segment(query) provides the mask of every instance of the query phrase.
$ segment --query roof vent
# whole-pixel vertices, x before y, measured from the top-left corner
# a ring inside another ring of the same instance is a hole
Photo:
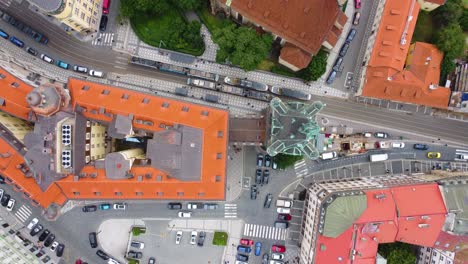
[[[310,6],[306,6],[308,7],[305,7],[303,11],[304,11],[304,13],[308,14],[310,10]]]
[[[428,224],[419,224],[418,227],[421,228],[428,228],[431,226]]]
[[[429,86],[429,89],[434,90],[438,88],[438,86],[431,83]]]
[[[283,26],[284,29],[288,29],[289,26],[288,23],[284,23]]]
[[[266,10],[263,15],[265,18],[269,18],[268,17],[270,13],[271,12],[267,10],[267,12]]]
[[[301,38],[304,38],[306,34],[305,32],[301,32],[300,35]]]

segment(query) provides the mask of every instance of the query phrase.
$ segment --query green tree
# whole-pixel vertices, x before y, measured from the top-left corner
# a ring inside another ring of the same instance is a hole
[[[398,243],[380,244],[378,250],[379,254],[386,258],[388,264],[414,264],[416,261],[416,257],[413,251],[413,247],[408,244],[397,242]]]
[[[291,166],[296,162],[303,159],[303,156],[297,155],[299,156],[284,154],[280,153],[274,157],[274,160],[277,164],[279,169],[285,169]]]
[[[434,11],[434,16],[435,20],[439,25],[440,26],[445,26],[454,23],[458,23],[459,19],[462,17],[463,11],[463,5],[461,0],[448,0],[445,4],[441,6]]]
[[[459,22],[461,27],[463,31],[468,31],[468,8],[464,8],[463,10],[463,14],[460,19]]]
[[[298,76],[306,81],[315,81],[319,79],[326,71],[327,62],[327,58],[328,54],[323,50],[320,50],[312,59],[308,66],[304,69],[298,72]]]
[[[120,12],[121,16],[131,18],[143,14],[161,14],[170,9],[170,5],[168,0],[121,0],[120,7]]]
[[[202,1],[200,0],[172,0],[172,2],[180,8],[184,10],[196,10],[200,8],[202,3]]]
[[[464,50],[465,46],[465,37],[463,31],[459,25],[454,23],[447,26],[436,32],[434,41],[436,46],[445,54],[443,55],[453,58],[459,57],[459,56],[463,55]]]

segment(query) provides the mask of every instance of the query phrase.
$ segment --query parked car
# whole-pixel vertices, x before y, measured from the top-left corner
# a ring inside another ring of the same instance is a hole
[[[254,243],[254,241],[253,240],[242,238],[244,239],[240,239],[240,245],[248,246],[252,246]]]
[[[270,155],[269,155],[265,155],[265,167],[270,167],[271,165],[271,160],[272,162],[271,157]]]
[[[344,60],[344,58],[342,57],[338,57],[336,60],[334,65],[332,69],[333,69],[333,71],[339,72]]]
[[[248,261],[249,257],[248,259],[248,256],[241,254],[237,254],[236,256],[236,260],[241,261]]]
[[[246,246],[239,245],[238,247],[237,245],[237,251],[241,253],[250,253],[252,249],[250,247]]]
[[[130,246],[138,249],[144,249],[145,245],[143,242],[133,241],[132,240]]]
[[[93,70],[89,70],[89,76],[102,78],[104,77],[104,73],[101,71]]]
[[[90,233],[89,234],[89,241],[91,248],[96,248],[98,245],[96,232],[92,232]]]
[[[405,143],[401,142],[393,142],[392,145],[393,148],[403,148],[405,147]]]
[[[64,252],[65,245],[60,243],[57,247],[56,252],[56,256],[58,257],[62,257]]]
[[[69,69],[70,67],[71,66],[67,63],[60,60],[59,59],[56,63],[57,66],[64,69]]]
[[[109,257],[107,264],[119,264],[121,263],[116,260],[111,258],[110,258]]]
[[[156,261],[154,257],[150,257],[148,261],[148,264],[156,264]]]
[[[355,4],[355,8],[358,9],[362,8],[361,7],[361,0],[354,0]]]
[[[9,40],[11,40],[9,41],[18,47],[21,48],[25,47],[24,46],[24,42],[17,38],[13,36],[11,36]]]
[[[141,259],[143,256],[144,255],[140,252],[133,251],[129,251],[127,254],[127,258],[136,259]]]
[[[354,25],[358,25],[360,20],[360,16],[361,16],[360,12],[355,12],[354,15],[353,19],[353,23]]]
[[[260,255],[261,251],[262,244],[261,242],[257,242],[255,245],[255,255],[258,256]]]
[[[51,246],[50,249],[53,253],[56,249],[59,243],[56,241],[54,241]]]
[[[278,218],[276,219],[283,221],[290,221],[292,218],[293,217],[289,214],[278,214]]]
[[[263,174],[262,183],[264,184],[268,184],[269,182],[269,178],[270,174],[269,170],[263,170]]]
[[[195,245],[196,243],[197,233],[198,235],[197,231],[192,231],[191,233],[190,244]]]
[[[346,42],[341,48],[339,54],[339,56],[344,57],[347,53],[348,48],[349,50],[350,43]]]
[[[348,34],[347,39],[346,37],[346,42],[351,42],[354,38],[356,34],[357,30],[356,32],[356,29],[351,29],[349,33]]]
[[[203,203],[188,203],[187,208],[188,209],[203,209],[204,207]]]
[[[178,210],[182,209],[182,204],[180,203],[169,203],[167,207],[169,208],[167,209],[174,210]]]
[[[337,71],[333,70],[332,70],[329,75],[326,81],[327,84],[332,84],[336,77],[337,73]]]
[[[126,210],[126,203],[115,203],[113,206],[114,209],[117,210]]]
[[[203,231],[202,230],[199,234],[198,240],[197,241],[197,245],[201,247],[205,244],[204,243],[206,237],[206,233]]]
[[[47,229],[45,229],[39,237],[38,240],[41,242],[45,240],[50,233],[51,232]]]
[[[110,4],[111,4],[111,0],[103,0],[102,5],[103,10],[103,14],[109,14]]]
[[[439,152],[428,152],[427,154],[427,158],[432,159],[439,159],[441,157],[441,153]]]
[[[269,193],[268,195],[267,193],[264,204],[264,208],[270,208],[272,200],[273,197],[271,193]]]
[[[183,218],[190,218],[192,216],[192,212],[188,211],[182,211],[178,212],[178,217]]]
[[[104,15],[101,18],[100,25],[99,27],[100,31],[105,31],[107,27],[108,19],[108,17]]]
[[[8,39],[9,37],[9,35],[4,31],[0,29],[0,37],[5,38],[3,39]]]
[[[257,166],[262,167],[263,165],[263,161],[264,157],[263,154],[259,154],[261,153],[257,154]]]
[[[8,201],[9,201],[11,197],[10,195],[5,193],[1,199],[0,202],[3,207],[6,207],[8,205]]]
[[[255,182],[256,184],[260,184],[264,183],[262,181],[262,171],[261,169],[257,169],[256,172]]]
[[[291,211],[290,208],[278,207],[277,209],[277,213],[282,214],[290,214]]]
[[[14,200],[13,198],[9,200],[7,206],[6,205],[6,210],[11,212],[13,210],[15,203],[15,198]]]
[[[30,235],[33,236],[37,235],[37,234],[43,230],[43,226],[40,224],[36,224],[38,225],[35,225],[33,229],[30,231]]]
[[[388,138],[389,136],[387,133],[383,132],[378,132],[374,133],[374,136],[377,138]]]
[[[207,210],[214,210],[218,208],[218,204],[214,203],[207,203],[206,205],[205,203],[203,208]]]
[[[54,62],[54,59],[53,59],[48,56],[44,54],[41,54],[40,58],[45,61],[51,64],[55,63]]]
[[[108,210],[112,208],[111,204],[107,203],[103,204],[100,204],[99,206],[100,210]]]
[[[367,138],[371,138],[372,137],[372,133],[370,132],[366,132],[362,133],[363,137]]]
[[[427,150],[429,149],[428,145],[424,144],[414,144],[413,147],[414,149],[421,150]]]
[[[268,253],[264,253],[262,259],[262,264],[268,264],[269,258],[269,254]]]
[[[86,73],[88,72],[88,68],[84,67],[85,66],[74,65],[73,68],[74,71],[82,73]]]
[[[30,47],[27,47],[26,50],[28,53],[34,56],[37,56],[38,55],[38,51],[37,51],[34,49]]]
[[[37,218],[33,218],[30,223],[29,223],[27,227],[29,230],[33,229],[34,226],[38,224],[39,220]]]
[[[256,200],[257,198],[257,194],[258,190],[256,185],[251,185],[251,190],[250,194],[251,200]]]
[[[285,246],[281,245],[274,245],[271,247],[271,251],[274,252],[280,253],[284,253],[286,250]]]
[[[95,205],[85,205],[87,206],[83,206],[82,211],[85,212],[93,212],[97,211],[97,206]]]
[[[176,239],[175,243],[178,244],[180,244],[180,242],[182,238],[183,232],[181,231],[177,231],[176,235]]]
[[[271,257],[272,257],[273,260],[283,260],[284,258],[284,254],[278,253],[272,253]]]
[[[106,253],[101,250],[97,250],[96,252],[96,256],[97,254],[101,259],[106,260],[110,259],[109,258],[109,257]]]
[[[275,221],[274,226],[276,228],[278,228],[285,229],[289,227],[289,223],[288,222],[280,221]]]

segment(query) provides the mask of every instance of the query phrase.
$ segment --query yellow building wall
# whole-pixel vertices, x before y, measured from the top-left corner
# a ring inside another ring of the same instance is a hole
[[[33,126],[29,123],[23,120],[10,115],[4,112],[0,111],[0,123],[6,127],[9,131],[11,133],[20,141],[23,142],[24,137],[25,135],[33,130]]]
[[[81,32],[96,32],[99,24],[101,12],[101,0],[67,0],[66,6],[63,11],[59,14],[53,15],[58,19],[65,24],[76,31]]]
[[[105,139],[106,131],[106,127],[98,123],[93,122],[91,126],[90,139],[90,156],[91,160],[95,160],[100,159],[105,157],[106,153],[106,145]]]

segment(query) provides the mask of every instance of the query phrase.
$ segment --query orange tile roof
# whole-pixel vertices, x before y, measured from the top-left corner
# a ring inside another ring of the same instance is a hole
[[[440,65],[442,58],[442,54],[432,45],[424,43],[416,43],[414,49],[408,54],[410,47],[410,40],[413,34],[419,10],[419,5],[416,1],[411,14],[412,20],[406,25],[407,18],[411,9],[411,1],[388,0],[385,5],[380,26],[377,35],[371,57],[367,68],[362,95],[365,96],[430,106],[440,108],[447,108],[450,95],[450,90],[446,88],[438,86],[439,79]],[[407,42],[402,45],[400,41],[405,28],[407,29],[405,37]],[[409,63],[405,69],[405,61]],[[431,57],[430,61],[427,57]]]
[[[436,4],[441,5],[445,4],[446,0],[424,0],[424,1]]]
[[[30,108],[26,100],[26,96],[29,92],[33,90],[33,87],[27,84],[21,80],[17,78],[4,69],[5,68],[0,67],[0,75],[5,76],[4,78],[0,78],[0,98],[4,99],[5,101],[3,105],[0,105],[0,110],[8,113],[14,116],[27,120]],[[12,86],[16,82],[17,87]]]
[[[301,49],[289,43],[286,43],[282,49],[281,48],[280,58],[285,61],[297,67],[298,68],[302,69],[308,66],[312,58],[312,56],[308,53]]]
[[[280,36],[294,45],[313,55],[316,54],[327,37],[337,19],[343,20],[343,14],[336,1],[312,0],[280,1],[260,0],[232,0],[230,5],[232,9],[240,13],[245,17],[258,24],[275,34]],[[225,3],[229,1],[222,1]]]

